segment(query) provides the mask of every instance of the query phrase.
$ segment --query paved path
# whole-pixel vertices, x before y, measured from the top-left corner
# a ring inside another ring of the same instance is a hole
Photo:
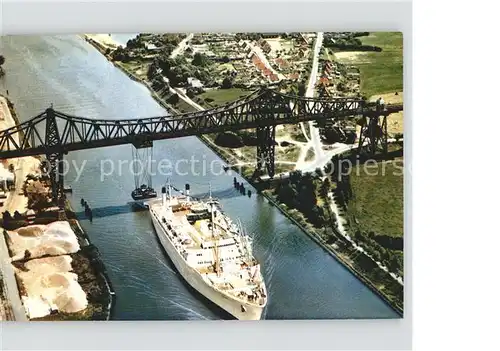
[[[319,62],[319,57],[323,41],[323,32],[318,32],[315,43],[313,55],[313,62],[309,82],[306,91],[306,97],[314,97],[315,88],[318,76]],[[309,121],[309,127],[311,135],[311,141],[313,145],[316,157],[322,157],[323,153],[322,145],[320,136],[319,129],[314,126],[314,121]]]
[[[190,40],[194,37],[194,33],[189,33],[178,45],[172,52],[170,56],[171,58],[175,58],[176,57],[180,54],[183,53]]]
[[[323,152],[319,129],[314,126],[315,121],[309,121],[308,123],[310,135],[307,135],[303,123],[300,124],[303,132],[306,137],[308,144],[302,150],[297,161],[297,169],[309,168],[309,164],[305,160],[307,154],[307,150],[312,146],[316,158],[323,156],[324,152]],[[318,76],[319,62],[319,57],[323,41],[323,32],[317,32],[316,38],[313,50],[313,61],[310,75],[305,94],[306,97],[314,97],[315,88]]]

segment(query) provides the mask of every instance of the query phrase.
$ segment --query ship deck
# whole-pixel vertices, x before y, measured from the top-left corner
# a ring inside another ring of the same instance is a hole
[[[189,209],[181,209],[173,212],[176,223],[173,226],[177,233],[186,235],[192,240],[192,244],[185,244],[186,247],[192,249],[202,249],[202,243],[212,242],[214,239],[219,240],[228,239],[232,237],[227,228],[227,223],[223,222],[220,218],[225,216],[217,216],[216,221],[216,229],[214,234],[208,226],[211,220],[207,219],[201,219],[197,220],[192,224],[187,220],[187,216],[193,212]],[[151,200],[148,204],[158,215],[161,218],[163,209],[161,200]]]
[[[245,265],[244,261],[239,258],[238,259],[220,262],[223,273],[216,273],[214,264],[208,264],[205,266],[198,266],[195,268],[207,283],[222,292],[238,300],[258,306],[266,303],[266,288],[259,271],[257,282],[254,278],[257,272],[251,267]],[[211,220],[205,218],[196,220],[190,224],[186,216],[193,212],[187,207],[179,206],[173,211],[174,219],[170,224],[180,239],[187,238],[191,239],[190,242],[183,242],[184,248],[195,250],[202,249],[202,242],[205,249],[207,244],[212,243],[214,238],[212,231],[209,227]],[[216,240],[229,239],[235,237],[229,230],[230,220],[226,220],[226,216],[219,212],[215,219],[216,224],[215,236]],[[168,213],[163,207],[161,200],[152,200],[148,204],[161,224],[164,227],[165,225],[161,218]]]

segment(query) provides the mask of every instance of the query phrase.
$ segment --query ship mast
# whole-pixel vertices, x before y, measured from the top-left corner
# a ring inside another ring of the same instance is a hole
[[[218,241],[216,240],[215,233],[215,227],[214,212],[213,207],[214,203],[212,199],[211,182],[209,185],[209,201],[211,216],[211,223],[212,237],[214,241],[214,249],[215,269],[217,276],[219,276],[220,272],[220,266],[218,248]]]
[[[172,198],[171,191],[171,186],[170,179],[169,177],[167,185],[168,195],[168,200],[171,201],[171,196]]]
[[[240,219],[238,217],[238,224],[240,233],[239,233],[241,241],[242,250],[244,251],[244,256],[248,265],[249,264],[251,260],[250,253],[248,246],[248,238],[245,231]]]

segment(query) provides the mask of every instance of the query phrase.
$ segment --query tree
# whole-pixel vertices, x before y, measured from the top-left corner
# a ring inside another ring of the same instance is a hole
[[[326,178],[323,182],[320,189],[320,193],[323,198],[327,198],[329,192],[331,188],[331,182],[329,178]]]
[[[306,86],[305,82],[301,82],[298,87],[298,95],[301,96],[305,96],[306,90]]]
[[[393,254],[390,259],[388,263],[389,270],[394,273],[397,273],[400,269],[401,266],[399,261],[398,256]]]
[[[278,200],[283,203],[289,205],[293,204],[294,199],[298,196],[296,191],[288,181],[287,181],[279,187],[278,192]]]
[[[168,100],[170,104],[176,105],[179,101],[179,97],[178,94],[174,94],[170,96],[169,100]]]
[[[3,211],[3,221],[6,222],[11,221],[12,219],[12,217],[9,211],[5,211],[4,213]]]
[[[222,61],[224,63],[228,63],[230,60],[230,58],[226,55],[227,56],[223,56]]]
[[[194,98],[196,94],[196,90],[194,88],[190,87],[189,86],[186,90],[186,95],[190,98]]]
[[[232,84],[232,80],[228,77],[224,78],[224,79],[222,83],[222,88],[225,89],[229,89],[231,88],[233,83]]]
[[[204,55],[198,52],[194,54],[192,62],[193,65],[202,67],[207,65],[208,61],[208,58]]]
[[[0,55],[0,77],[4,75],[4,71],[2,66],[5,62],[5,57],[2,55]]]
[[[323,175],[322,169],[318,167],[317,169],[316,167],[315,174],[317,177],[322,177]]]
[[[363,237],[361,232],[359,229],[355,231],[354,237],[357,243],[359,244],[363,239]]]
[[[326,221],[325,216],[325,212],[323,208],[324,207],[319,207],[315,205],[316,206],[313,206],[308,216],[313,225],[317,227],[319,227],[323,225]]]

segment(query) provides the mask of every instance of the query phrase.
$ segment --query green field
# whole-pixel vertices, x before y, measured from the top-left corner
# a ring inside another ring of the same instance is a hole
[[[395,237],[403,237],[403,219],[404,197],[403,190],[404,178],[402,174],[402,159],[395,159],[396,163],[378,162],[377,166],[371,165],[366,168],[367,172],[364,171],[364,165],[360,165],[351,173],[351,184],[354,195],[349,202],[347,214],[353,224],[355,218],[357,219],[359,228],[364,232],[372,231],[378,234],[383,234]]]
[[[367,54],[369,63],[364,63],[359,66],[361,74],[361,92],[368,97],[381,93],[394,92],[403,90],[403,35],[399,32],[377,32],[361,38],[363,44],[377,46],[382,48],[382,52],[375,52]]]
[[[214,100],[203,104],[217,105],[221,105],[231,101],[233,101],[250,94],[252,92],[247,90],[239,88],[232,88],[228,89],[217,89],[209,90],[197,96],[204,101],[207,99],[211,99]]]
[[[382,52],[364,52],[355,59],[349,63],[359,67],[361,75],[361,93],[367,97],[379,94],[399,91],[403,91],[403,35],[399,32],[374,32],[367,36],[359,38],[363,45],[372,45],[382,48]]]

